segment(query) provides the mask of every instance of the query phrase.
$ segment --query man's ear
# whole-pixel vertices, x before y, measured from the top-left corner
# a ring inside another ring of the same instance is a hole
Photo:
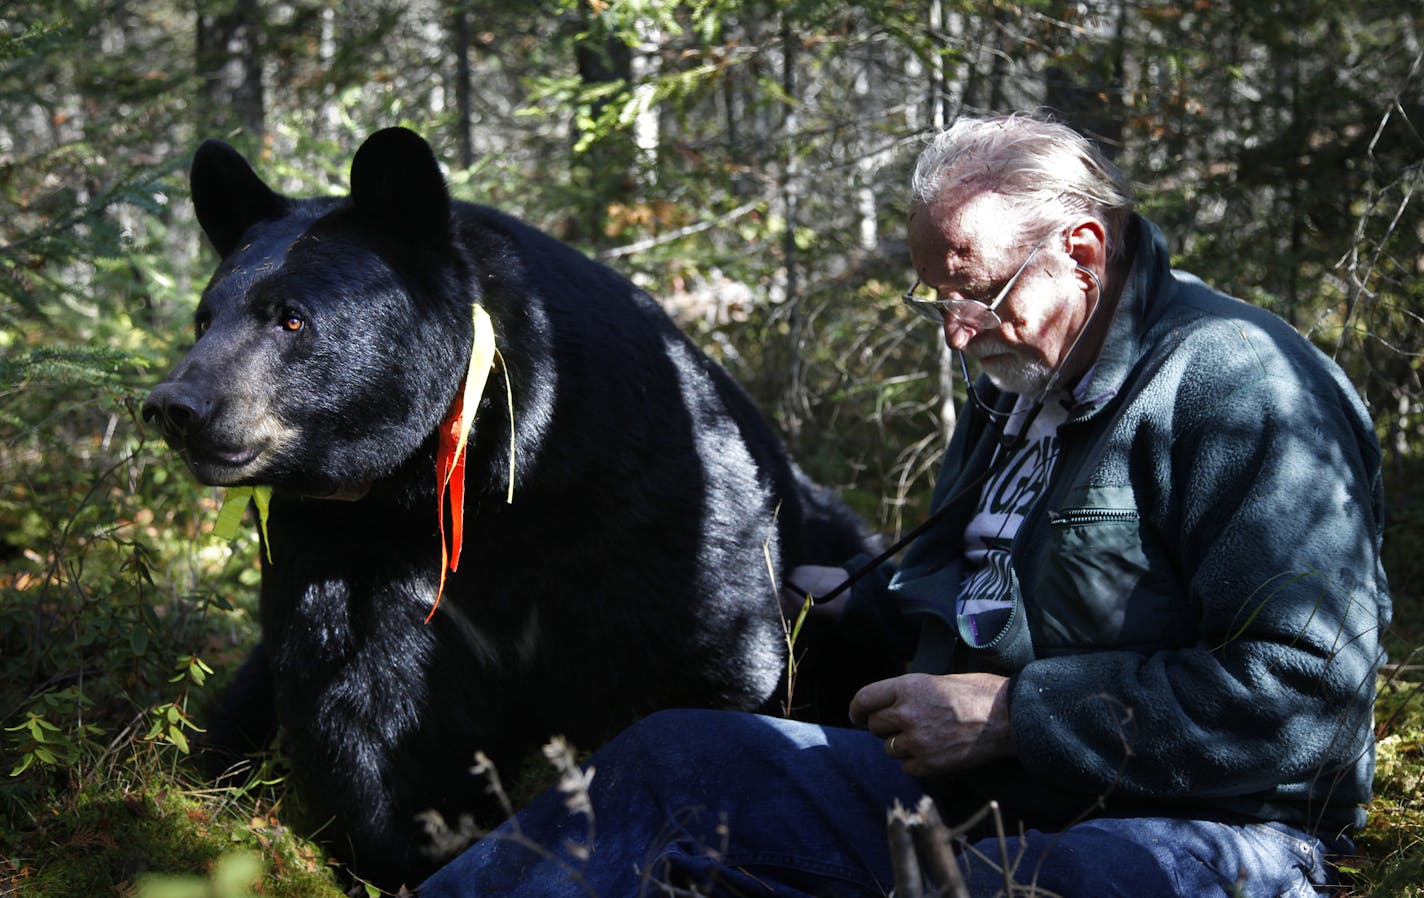
[[[268,187],[253,170],[244,157],[222,140],[211,139],[204,142],[195,154],[190,173],[190,190],[198,222],[221,257],[226,256],[237,247],[243,234],[258,221],[282,217],[287,208],[287,201]]]
[[[1088,269],[1101,276],[1108,264],[1107,233],[1106,226],[1096,218],[1084,217],[1069,228],[1066,238],[1068,254],[1076,264]],[[1090,282],[1084,286],[1093,286]]]

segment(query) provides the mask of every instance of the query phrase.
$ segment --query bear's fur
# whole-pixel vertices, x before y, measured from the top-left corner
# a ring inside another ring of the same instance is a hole
[[[197,343],[144,406],[200,481],[211,485],[273,487],[260,602],[263,643],[237,677],[227,717],[215,723],[215,742],[262,741],[273,702],[296,783],[337,852],[357,874],[382,886],[414,885],[442,859],[425,853],[416,814],[434,808],[451,820],[485,802],[485,781],[469,772],[477,749],[508,767],[555,733],[589,749],[641,714],[669,706],[757,709],[773,706],[787,648],[763,547],[781,570],[802,563],[838,563],[863,549],[861,530],[844,506],[803,477],[741,389],[679,332],[654,300],[608,268],[510,216],[451,199],[429,145],[410,131],[391,129],[372,135],[353,158],[349,197],[297,199],[276,194],[228,144],[209,140],[195,154],[190,181],[199,222],[222,259],[195,312]],[[472,302],[489,311],[505,371],[492,373],[475,420],[468,465],[463,557],[428,625],[441,567],[435,484],[436,434],[464,377],[472,340]],[[508,505],[510,427],[504,373],[512,384],[516,483]]]

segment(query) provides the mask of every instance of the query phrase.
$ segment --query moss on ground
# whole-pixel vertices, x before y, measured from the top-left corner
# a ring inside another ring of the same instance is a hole
[[[195,791],[183,788],[173,776],[159,774],[149,788],[138,790],[99,784],[82,790],[72,799],[47,807],[26,831],[6,834],[18,843],[4,852],[8,869],[0,867],[0,885],[8,876],[13,893],[28,898],[74,898],[78,896],[132,896],[136,898],[173,898],[185,894],[209,895],[215,898],[242,898],[248,894],[286,898],[341,898],[343,893],[319,849],[292,833],[273,810],[264,811],[250,799],[234,800],[233,789]]]

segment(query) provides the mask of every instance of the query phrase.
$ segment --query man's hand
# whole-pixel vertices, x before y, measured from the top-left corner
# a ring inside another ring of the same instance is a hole
[[[991,673],[943,675],[909,674],[869,684],[858,692],[850,706],[851,721],[886,740],[886,753],[903,761],[903,770],[912,776],[927,777],[972,767],[997,758],[1015,753],[1009,717],[1009,679]]]

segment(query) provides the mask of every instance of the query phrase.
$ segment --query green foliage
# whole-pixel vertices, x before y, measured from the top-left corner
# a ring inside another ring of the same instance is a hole
[[[16,778],[37,762],[46,768],[45,775],[52,776],[59,770],[78,767],[86,752],[96,751],[100,746],[93,740],[103,732],[94,723],[84,723],[84,712],[94,704],[77,686],[38,694],[27,712],[25,719],[13,726],[5,728],[5,732],[15,734],[10,740],[12,753],[20,759],[8,775]],[[78,721],[73,728],[63,729],[51,720]]]
[[[173,109],[173,91],[182,84],[182,75],[136,67],[128,52],[76,53],[83,46],[138,44],[163,56],[169,40],[153,22],[138,20],[120,0],[87,0],[58,4],[16,0],[0,17],[0,96],[12,134],[44,125],[44,140],[11,139],[0,150],[0,329],[0,345],[8,349],[17,331],[23,333],[36,321],[58,321],[62,327],[75,324],[86,309],[91,309],[97,271],[104,265],[128,268],[130,214],[158,215],[164,207],[171,165],[159,164],[154,145],[135,126],[142,122],[164,126]],[[71,84],[81,100],[115,112],[107,122],[77,113],[58,88]],[[120,164],[110,159],[119,154],[150,158],[147,165]],[[123,206],[133,212],[115,214]]]
[[[178,674],[169,681],[183,684],[178,695],[171,701],[153,706],[149,710],[152,724],[144,739],[151,741],[164,741],[172,745],[185,755],[191,752],[187,732],[203,732],[188,711],[189,686],[201,687],[213,670],[194,654],[179,659],[176,665]],[[139,638],[136,648],[146,648],[146,636]]]
[[[210,491],[198,488],[162,447],[150,445],[129,413],[137,399],[121,385],[113,391],[67,383],[17,389],[3,408],[53,401],[69,408],[72,414],[8,433],[0,447],[6,478],[0,497],[0,544],[5,562],[0,578],[0,708],[4,714],[0,768],[0,844],[6,845],[4,860],[20,872],[25,895],[71,896],[106,893],[144,870],[177,874],[203,870],[224,852],[247,844],[269,857],[266,894],[336,894],[322,860],[278,823],[262,821],[277,799],[271,777],[196,791],[183,764],[203,709],[213,698],[214,670],[232,671],[250,642],[256,543],[249,533],[233,547],[209,535],[217,504]],[[110,437],[76,437],[70,423],[94,426]]]
[[[1376,711],[1378,724],[1376,794],[1370,809],[1369,825],[1359,840],[1363,856],[1350,865],[1349,872],[1361,894],[1416,898],[1424,893],[1424,698],[1424,678],[1416,666],[1412,673],[1390,676],[1381,685]],[[1416,599],[1406,603],[1404,610],[1419,611],[1420,602]],[[1418,653],[1405,660],[1405,669],[1419,661]]]

